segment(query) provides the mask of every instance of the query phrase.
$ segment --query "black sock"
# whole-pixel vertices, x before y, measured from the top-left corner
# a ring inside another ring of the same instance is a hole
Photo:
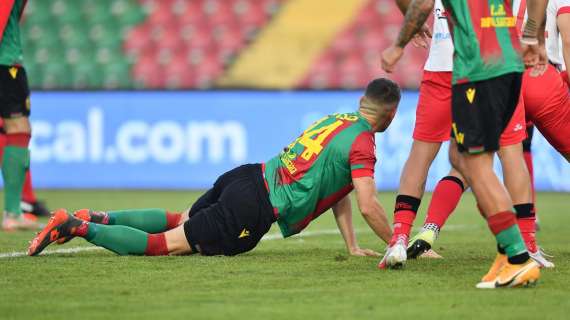
[[[529,254],[526,252],[508,258],[508,262],[511,264],[522,264],[528,261],[530,258]]]
[[[505,255],[506,253],[505,249],[503,248],[498,244],[497,245],[497,249],[498,253]]]

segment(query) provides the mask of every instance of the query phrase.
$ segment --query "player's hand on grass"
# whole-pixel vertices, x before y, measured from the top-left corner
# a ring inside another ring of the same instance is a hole
[[[396,46],[391,46],[383,51],[382,53],[381,60],[381,66],[383,70],[389,73],[393,72],[396,63],[399,61],[403,54],[403,48]]]
[[[374,257],[380,256],[380,254],[370,249],[364,249],[357,247],[350,249],[350,255],[355,256],[376,256]]]
[[[423,25],[419,32],[415,34],[412,40],[412,43],[414,47],[419,48],[423,48],[427,49],[429,46],[430,40],[432,37],[431,31],[429,29],[427,25]]]

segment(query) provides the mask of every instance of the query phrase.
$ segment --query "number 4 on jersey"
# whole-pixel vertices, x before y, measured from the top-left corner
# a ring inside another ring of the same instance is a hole
[[[305,149],[302,153],[301,156],[304,160],[309,161],[314,155],[318,155],[322,151],[323,147],[322,145],[326,138],[332,133],[339,127],[343,124],[344,121],[338,120],[333,123],[322,127],[305,132],[300,138],[299,143],[305,147]],[[313,139],[314,135],[316,137]]]

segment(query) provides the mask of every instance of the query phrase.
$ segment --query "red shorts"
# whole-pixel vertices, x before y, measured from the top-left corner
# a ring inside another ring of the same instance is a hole
[[[525,109],[524,101],[521,94],[516,108],[507,126],[504,130],[500,138],[499,143],[501,147],[513,145],[523,142],[527,136],[526,128]]]
[[[536,77],[531,77],[528,69],[524,74],[522,92],[524,99],[526,114],[526,118],[533,122],[538,129],[553,147],[559,152],[565,154],[570,152],[570,99],[568,91],[568,85],[564,82],[555,68],[549,65],[547,70],[543,75]]]
[[[419,91],[419,99],[416,111],[416,119],[413,137],[416,140],[427,142],[443,142],[448,141],[450,137],[452,120],[451,103],[451,94],[452,72],[438,72],[424,71],[422,80]],[[521,142],[526,138],[524,106],[520,98],[519,103],[511,120],[502,135],[500,141],[500,146],[506,146],[516,144]]]
[[[424,71],[422,80],[419,91],[419,98],[416,111],[416,120],[413,135],[413,139],[428,142],[444,142],[449,140],[450,136],[452,120],[451,111],[451,92],[452,72],[438,72]]]

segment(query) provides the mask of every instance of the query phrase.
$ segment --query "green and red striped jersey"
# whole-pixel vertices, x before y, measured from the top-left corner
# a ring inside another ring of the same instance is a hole
[[[512,0],[443,0],[443,4],[451,15],[450,28],[452,32],[454,44],[453,79],[453,84],[485,80],[514,72],[524,72],[524,66],[519,55],[520,47],[516,27],[517,18],[512,15]]]
[[[290,236],[300,232],[312,221],[347,195],[353,189],[352,178],[374,176],[374,166],[376,161],[374,133],[369,123],[358,113],[346,113],[326,116],[313,124],[277,156],[268,161],[265,165],[265,177],[268,184],[270,201],[277,213],[278,217],[277,221],[284,237]]]
[[[27,0],[2,0],[0,3],[0,65],[5,65],[9,66],[14,65],[19,65],[23,63],[23,56],[19,22]]]

